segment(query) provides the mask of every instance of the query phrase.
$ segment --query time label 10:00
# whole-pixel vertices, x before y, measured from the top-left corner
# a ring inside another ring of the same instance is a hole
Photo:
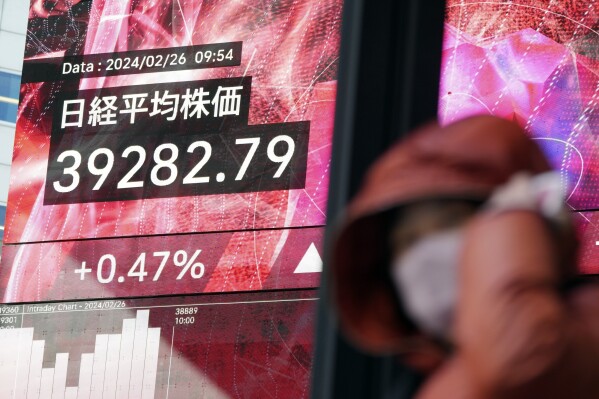
[[[132,136],[106,135],[91,143],[82,139],[66,140],[50,151],[50,158],[46,183],[44,203],[51,204],[176,197],[182,196],[280,190],[302,188],[305,183],[305,174],[309,125],[297,123],[280,124],[269,130],[252,127],[229,134],[161,135]]]

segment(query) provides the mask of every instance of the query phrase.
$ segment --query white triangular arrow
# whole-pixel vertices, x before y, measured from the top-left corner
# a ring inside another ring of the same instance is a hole
[[[306,273],[318,273],[322,272],[323,263],[321,258],[316,248],[314,243],[312,243],[298,265],[293,274]]]

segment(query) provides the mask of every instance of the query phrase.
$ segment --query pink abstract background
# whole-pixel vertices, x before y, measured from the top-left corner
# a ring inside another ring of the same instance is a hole
[[[599,273],[599,254],[596,243],[599,239],[599,214],[592,211],[599,209],[599,145],[596,138],[599,132],[599,1],[562,0],[497,1],[449,0],[447,9],[440,96],[439,117],[444,124],[475,114],[491,114],[519,122],[545,151],[555,169],[560,172],[569,207],[574,211],[590,211],[576,213],[583,245],[579,268],[586,273]]]

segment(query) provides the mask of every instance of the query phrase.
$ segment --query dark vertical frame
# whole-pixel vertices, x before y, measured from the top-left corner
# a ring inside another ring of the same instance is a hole
[[[436,118],[437,110],[445,4],[444,0],[376,0],[346,0],[344,8],[331,179],[328,210],[329,226],[324,247],[330,248],[331,233],[347,202],[357,190],[367,168],[391,143],[422,123]],[[330,297],[330,276],[327,271],[325,255],[325,266],[320,293],[315,355],[312,377],[312,398],[409,398],[418,385],[419,376],[387,357],[374,357],[361,353],[348,344],[338,330],[335,313]]]

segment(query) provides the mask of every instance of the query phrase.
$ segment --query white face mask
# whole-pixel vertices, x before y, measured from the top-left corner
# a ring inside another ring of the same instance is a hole
[[[463,238],[461,229],[452,229],[429,235],[419,240],[400,256],[394,260],[392,267],[392,275],[397,293],[409,317],[425,332],[439,338],[449,339],[455,307],[457,302],[457,287],[458,267]]]

